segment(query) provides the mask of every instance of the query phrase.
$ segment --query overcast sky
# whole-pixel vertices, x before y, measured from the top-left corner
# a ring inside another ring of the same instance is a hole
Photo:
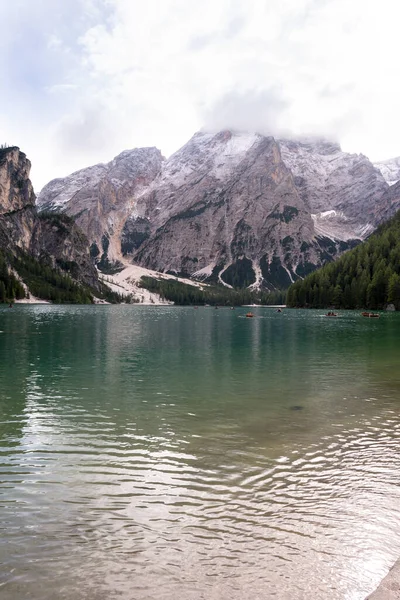
[[[19,146],[34,163],[31,176],[36,192],[51,179],[95,163],[108,161],[124,149],[140,146],[158,146],[166,157],[176,150],[201,128],[216,130],[224,128],[246,129],[274,135],[320,135],[339,140],[344,150],[362,152],[375,161],[400,155],[400,97],[398,24],[400,20],[400,2],[393,0],[15,0],[0,0],[0,20],[2,27],[0,42],[0,142]]]

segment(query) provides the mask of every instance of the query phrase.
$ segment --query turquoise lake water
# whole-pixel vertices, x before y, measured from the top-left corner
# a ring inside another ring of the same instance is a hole
[[[325,318],[322,311],[252,309],[256,318],[245,319],[246,310],[141,306],[20,306],[0,308],[0,597],[4,600],[177,600],[302,599],[361,600],[374,589],[400,553],[400,314],[382,314],[380,319],[363,319],[359,312],[342,311],[339,318]]]

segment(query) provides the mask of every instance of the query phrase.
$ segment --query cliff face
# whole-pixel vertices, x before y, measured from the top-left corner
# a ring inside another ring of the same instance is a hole
[[[61,267],[67,264],[74,278],[95,288],[99,285],[96,270],[91,261],[86,237],[73,222],[38,214],[35,205],[35,197],[29,177],[31,164],[24,154],[18,148],[14,147],[0,150],[0,249],[13,253],[19,249],[54,267]]]
[[[65,212],[74,216],[89,238],[93,255],[102,263],[126,258],[145,267],[211,280],[218,280],[229,285],[249,285],[255,283],[271,288],[287,285],[366,237],[380,220],[380,201],[389,187],[381,173],[365,156],[343,153],[339,146],[323,140],[277,140],[257,134],[224,131],[216,134],[198,133],[182,148],[166,161],[155,147],[124,152],[107,165],[98,165],[49,183],[40,194],[38,200],[41,209]]]
[[[400,180],[400,157],[390,159],[375,163],[374,164],[375,167],[378,168],[389,185],[393,185]]]
[[[161,170],[163,159],[160,151],[155,148],[141,148],[123,152],[107,165],[97,165],[77,172],[63,179],[53,180],[44,187],[38,199],[40,210],[60,211],[74,217],[78,225],[85,233],[90,241],[92,255],[99,260],[103,257],[103,261],[118,261],[121,257],[121,231],[128,217],[135,212],[136,199],[151,183]]]
[[[379,224],[387,220],[397,212],[400,208],[400,180],[388,188],[385,193],[382,197],[376,214],[376,219]]]
[[[31,206],[35,205],[35,197],[32,185],[29,179],[31,164],[24,153],[20,152],[19,148],[15,147],[5,149],[0,149],[0,214],[2,215]]]
[[[9,245],[18,247],[24,250],[28,250],[34,221],[36,214],[34,209],[35,197],[29,177],[31,165],[25,154],[15,147],[0,150],[0,247],[5,248]]]

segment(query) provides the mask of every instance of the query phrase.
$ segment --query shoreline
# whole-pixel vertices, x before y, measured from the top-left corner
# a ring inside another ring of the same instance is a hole
[[[382,580],[378,587],[371,594],[367,596],[366,600],[400,600],[400,559],[398,559],[390,569],[388,573]]]

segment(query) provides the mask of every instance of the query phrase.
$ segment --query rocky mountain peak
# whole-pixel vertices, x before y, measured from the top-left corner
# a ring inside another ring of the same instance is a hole
[[[24,153],[17,147],[0,148],[0,214],[4,214],[10,212],[23,209],[27,206],[34,206],[36,198],[29,177],[31,168],[31,164]]]

